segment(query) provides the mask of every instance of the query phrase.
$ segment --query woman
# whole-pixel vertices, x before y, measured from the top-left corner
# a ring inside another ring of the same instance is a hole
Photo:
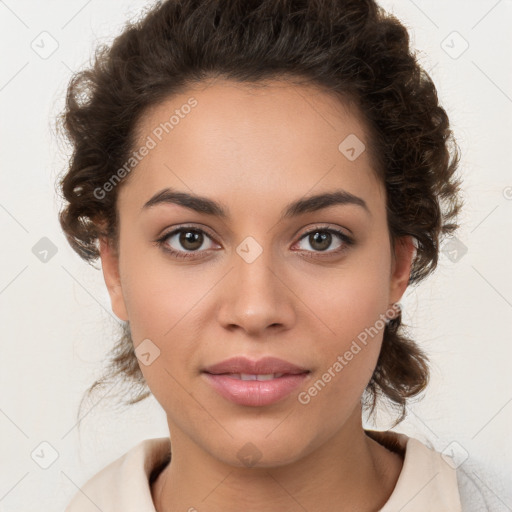
[[[454,232],[460,203],[457,170],[459,157],[445,110],[439,105],[434,84],[410,52],[407,29],[370,0],[320,1],[166,1],[157,4],[138,22],[128,26],[110,47],[101,47],[92,68],[76,74],[70,84],[62,121],[75,152],[60,185],[67,203],[59,218],[71,246],[88,262],[100,258],[114,313],[124,322],[124,332],[113,352],[109,377],[120,376],[141,388],[130,404],[153,394],[166,412],[170,438],[146,439],[94,476],[76,494],[66,511],[257,511],[289,510],[426,511],[482,510],[482,499],[448,457],[403,434],[362,429],[362,413],[373,413],[380,396],[398,411],[397,424],[405,417],[407,401],[425,389],[428,381],[427,356],[402,331],[399,302],[407,287],[424,279],[436,266],[441,236]]]

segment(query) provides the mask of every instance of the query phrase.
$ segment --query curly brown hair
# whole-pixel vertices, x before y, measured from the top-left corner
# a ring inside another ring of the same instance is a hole
[[[148,109],[195,83],[217,77],[254,84],[274,79],[308,83],[337,96],[342,101],[355,102],[365,122],[374,169],[386,188],[388,224],[391,241],[405,235],[413,236],[417,248],[409,283],[417,283],[433,271],[437,264],[441,237],[451,233],[457,228],[456,217],[461,206],[460,181],[456,175],[460,154],[452,133],[446,111],[440,106],[435,86],[410,49],[408,31],[395,17],[387,13],[372,0],[167,0],[151,6],[138,20],[127,22],[122,33],[109,45],[98,45],[90,68],[74,73],[68,85],[65,109],[58,118],[58,129],[62,128],[73,149],[68,168],[59,181],[59,188],[66,203],[59,215],[61,226],[72,248],[89,264],[99,257],[98,238],[105,236],[118,249],[118,215],[115,202],[120,186],[99,198],[94,192],[111,178],[134,149],[138,122]],[[406,334],[400,315],[385,326],[381,352],[374,372],[361,400],[373,414],[378,396],[384,396],[400,413],[395,425],[405,418],[407,400],[424,390],[429,380],[428,357]],[[88,389],[87,396],[95,389],[120,380],[132,385],[125,404],[134,404],[150,395],[135,355],[128,321],[122,325],[122,335],[111,351],[106,373]]]

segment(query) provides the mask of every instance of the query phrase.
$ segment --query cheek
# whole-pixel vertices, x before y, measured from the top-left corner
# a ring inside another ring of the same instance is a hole
[[[317,338],[316,343],[320,364],[313,379],[297,399],[303,405],[305,414],[309,417],[323,418],[317,428],[327,436],[337,425],[344,424],[357,406],[374,371],[380,352],[385,324],[380,316],[386,309],[381,298],[371,286],[367,289],[358,286],[353,288],[355,295],[348,297],[350,289],[346,287],[343,297],[329,303],[329,308],[324,311],[332,311],[335,303],[338,315],[331,314],[327,319],[334,334]],[[326,409],[330,411],[329,415],[325,415]]]
[[[189,266],[181,266],[171,262],[162,255],[159,250],[153,247],[146,241],[135,239],[128,232],[123,240],[121,266],[121,273],[123,288],[123,294],[130,322],[132,334],[135,342],[147,338],[161,340],[172,336],[173,332],[182,328],[187,322],[187,316],[201,297],[208,291],[207,283],[197,278],[198,267]]]
[[[304,292],[312,309],[329,329],[323,331],[331,333],[330,339],[338,340],[334,343],[341,349],[348,343],[366,329],[371,328],[388,308],[389,304],[390,272],[390,258],[389,245],[385,245],[385,236],[357,251],[352,257],[347,258],[346,263],[328,273],[318,274],[318,279],[309,280],[303,284]],[[377,324],[382,328],[382,321]]]
[[[317,388],[322,390],[323,398],[317,401],[345,402],[348,409],[359,400],[375,368],[380,351],[385,324],[383,314],[388,310],[390,253],[378,248],[384,246],[378,243],[359,252],[357,258],[347,259],[347,264],[333,272],[321,282],[317,281],[315,287],[310,280],[304,293],[317,317],[315,323],[324,335],[317,336],[316,343],[321,362],[320,379]],[[347,409],[340,406],[340,412]]]
[[[185,267],[173,266],[162,257],[154,258],[155,249],[140,249],[142,242],[131,240],[129,234],[123,239],[122,255],[120,267],[124,298],[128,314],[133,343],[140,368],[149,387],[157,399],[161,402],[165,395],[180,396],[180,389],[177,382],[183,382],[183,375],[187,370],[186,365],[194,351],[194,347],[189,341],[197,339],[197,333],[191,331],[196,324],[194,316],[200,311],[197,303],[209,290],[208,284],[191,278],[194,269],[185,270]],[[149,351],[151,363],[146,366],[141,354]]]

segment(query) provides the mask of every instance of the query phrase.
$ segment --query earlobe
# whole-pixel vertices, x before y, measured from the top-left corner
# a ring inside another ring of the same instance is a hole
[[[399,301],[404,293],[408,285],[413,262],[416,254],[416,248],[414,244],[414,240],[412,236],[404,236],[396,239],[394,250],[394,256],[390,286],[390,302],[394,303]]]
[[[128,317],[123,294],[119,270],[119,261],[118,256],[106,237],[99,237],[99,246],[103,275],[111,301],[112,309],[115,315],[120,319],[124,321],[128,321]]]

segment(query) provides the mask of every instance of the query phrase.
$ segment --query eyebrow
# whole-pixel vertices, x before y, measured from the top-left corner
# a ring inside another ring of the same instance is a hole
[[[319,194],[300,199],[287,205],[281,213],[280,220],[295,217],[303,214],[320,210],[335,205],[355,205],[359,206],[367,213],[371,216],[371,213],[365,201],[361,198],[345,190],[338,190]],[[230,217],[229,210],[224,208],[221,204],[205,197],[179,191],[170,188],[166,188],[157,193],[146,202],[141,209],[141,212],[160,204],[175,204],[187,208],[196,212],[218,217],[222,219],[227,219]]]

